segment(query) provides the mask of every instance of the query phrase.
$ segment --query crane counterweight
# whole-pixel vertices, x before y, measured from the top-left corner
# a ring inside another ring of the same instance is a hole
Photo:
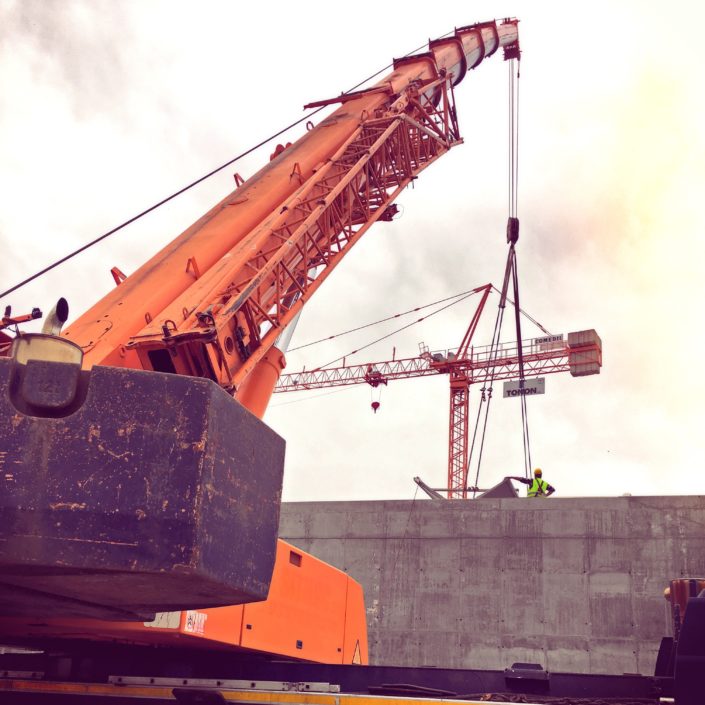
[[[29,360],[26,364],[0,359],[0,386],[11,393],[0,396],[0,435],[3,439],[2,464],[6,472],[0,518],[4,540],[0,544],[0,615],[18,616],[44,614],[121,619],[150,618],[155,612],[265,600],[273,567],[283,470],[284,440],[210,381],[180,376],[98,366],[87,372],[69,363]]]

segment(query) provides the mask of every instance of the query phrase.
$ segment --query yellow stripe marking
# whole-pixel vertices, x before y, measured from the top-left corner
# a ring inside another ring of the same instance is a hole
[[[178,685],[176,679],[173,685],[119,685],[107,683],[74,683],[27,680],[0,679],[0,692],[71,695],[80,696],[95,696],[131,698],[148,698],[175,701],[172,691],[175,687],[198,690],[211,690],[220,692],[225,700],[231,702],[256,703],[278,703],[298,705],[428,705],[432,703],[454,705],[487,705],[484,701],[431,698],[415,698],[392,696],[377,696],[341,694],[330,694],[292,691],[286,692],[275,691],[229,690],[215,686]],[[510,705],[510,703],[495,703],[495,705]]]

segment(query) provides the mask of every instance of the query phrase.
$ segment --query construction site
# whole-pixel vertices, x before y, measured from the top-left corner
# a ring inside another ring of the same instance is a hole
[[[627,310],[618,297],[581,282],[591,256],[523,206],[519,187],[545,188],[540,161],[521,171],[523,149],[543,150],[520,90],[523,62],[542,47],[528,21],[528,50],[520,17],[465,23],[393,59],[398,43],[371,30],[370,48],[385,38],[389,64],[343,92],[305,96],[304,116],[286,125],[274,110],[262,111],[262,127],[271,134],[203,175],[136,209],[129,177],[103,189],[122,209],[115,225],[90,239],[54,237],[35,252],[19,247],[11,270],[2,270],[0,348],[0,703],[16,704],[242,703],[276,705],[426,705],[443,702],[548,705],[702,705],[705,701],[705,508],[702,494],[660,490],[684,487],[676,470],[656,470],[659,435],[679,422],[648,397],[649,344],[640,359],[615,332]],[[16,4],[7,15],[19,39],[14,53],[37,71],[51,43],[98,106],[101,50],[112,55],[87,4],[78,0],[59,19]],[[443,195],[427,214],[407,216],[426,181]],[[686,427],[672,456],[697,463],[703,448]],[[559,175],[571,204],[583,198],[578,170]],[[123,17],[126,28],[156,22],[134,4]],[[460,222],[481,244],[443,237]],[[146,73],[171,63],[156,43]],[[97,33],[82,62],[72,53],[94,28]],[[198,146],[175,127],[171,135],[186,153]],[[501,79],[501,107],[482,93]],[[578,218],[592,227],[608,206]],[[88,256],[98,263],[102,283],[94,286]],[[148,219],[181,206],[174,221]],[[24,75],[2,52],[0,64]],[[543,236],[553,244],[542,251],[533,244]],[[258,93],[247,104],[256,122]],[[194,20],[182,7],[174,22]]]

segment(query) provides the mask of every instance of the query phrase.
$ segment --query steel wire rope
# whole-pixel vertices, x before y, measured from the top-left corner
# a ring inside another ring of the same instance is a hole
[[[465,474],[469,473],[486,392],[487,394],[484,419],[477,463],[477,467],[474,486],[479,487],[479,476],[485,440],[495,372],[495,362],[498,354],[499,342],[510,275],[514,284],[515,302],[513,302],[517,313],[517,328],[519,313],[523,313],[518,305],[518,281],[516,277],[516,264],[514,246],[512,242],[509,251],[498,312],[495,323],[495,328],[482,390],[483,394],[479,408]],[[514,80],[514,58],[508,62],[508,209],[510,218],[516,218],[518,204],[517,195],[518,160],[518,105],[515,101],[515,91],[519,85]],[[526,466],[528,421],[525,425],[525,398],[522,394],[522,437],[525,460],[525,475],[528,471]],[[520,362],[520,378],[523,379],[523,366]],[[518,349],[522,343],[519,335],[517,342]],[[486,388],[488,375],[490,378],[490,386]],[[477,490],[473,490],[474,498]],[[542,326],[534,321],[543,330]],[[492,370],[491,377],[488,373]],[[521,349],[519,353],[521,360]]]
[[[466,475],[469,474],[484,402],[486,401],[484,419],[477,462],[477,467],[474,486],[479,487],[479,475],[486,436],[486,432],[495,374],[495,363],[497,358],[505,305],[508,300],[514,305],[516,314],[517,344],[520,360],[520,379],[523,379],[519,314],[525,315],[542,330],[546,332],[545,328],[534,319],[520,309],[518,298],[518,279],[516,275],[516,257],[513,243],[511,242],[506,264],[502,290],[500,294],[500,302],[495,327],[482,389],[482,396],[476,420],[472,443],[468,456]],[[514,79],[515,59],[508,61],[508,210],[510,218],[516,218],[518,210],[517,186],[518,176],[518,100],[515,101],[515,91],[518,95],[518,83]],[[522,439],[524,451],[525,475],[528,476],[527,451],[528,418],[526,414],[526,399],[522,394]],[[514,302],[507,298],[510,276],[514,285]],[[486,381],[490,378],[489,388]]]
[[[300,124],[308,120],[327,106],[322,105],[250,148],[217,167],[132,217],[30,276],[0,294],[1,299],[52,270],[152,212],[248,155]],[[389,69],[393,67],[392,63],[377,71],[340,95],[351,93]],[[427,44],[423,44],[403,56],[407,57],[425,48]],[[454,32],[450,31],[443,35],[439,39],[448,36]]]
[[[507,209],[510,216],[512,215],[512,143],[511,106],[512,95],[511,90],[511,75],[512,71],[511,66],[511,62],[508,62],[508,93],[509,117],[507,127],[507,136],[509,148],[507,155]]]
[[[518,160],[518,119],[517,115],[518,105],[515,96],[518,89],[518,84],[514,78],[514,60],[511,60],[508,65],[509,114],[508,118],[509,130],[509,218],[516,218],[518,209],[517,190]],[[515,298],[514,302],[517,338],[517,349],[519,360],[519,377],[522,387],[524,379],[522,344],[520,329],[520,314],[518,280],[516,261],[516,254],[512,245],[510,257],[512,264],[512,281]],[[528,414],[525,396],[521,395],[520,403],[525,477],[529,477],[530,455],[530,446],[528,440]]]
[[[484,445],[490,405],[492,398],[492,390],[495,374],[495,365],[499,348],[499,340],[503,320],[506,296],[501,296],[498,308],[488,359],[488,366],[485,370],[485,374],[482,384],[482,395],[477,415],[472,444],[468,456],[466,475],[469,473],[482,411],[484,405],[485,412],[477,465],[474,487],[479,487],[479,476]],[[512,249],[510,249],[503,282],[503,291],[507,292],[510,262]],[[476,490],[473,490],[473,499],[476,495]],[[487,387],[488,376],[490,379],[489,387]]]
[[[352,333],[410,314],[453,299],[459,297],[476,293],[484,286],[466,291],[426,304],[366,324],[335,334],[293,348],[289,348],[288,352],[293,352]],[[495,291],[496,287],[490,285]]]
[[[515,142],[515,152],[516,156],[515,161],[515,213],[518,213],[518,187],[519,183],[518,179],[519,173],[519,146],[520,124],[519,119],[520,99],[520,58],[515,61],[517,65],[516,78],[516,120],[515,127],[516,131]]]
[[[298,120],[221,165],[183,187],[98,237],[51,264],[0,294],[0,298],[4,297],[43,275],[109,237],[186,192],[197,185],[265,145],[323,109],[324,105]]]
[[[524,310],[525,309],[520,308],[520,313],[531,322],[535,325],[547,336],[551,336],[553,334],[539,322]],[[496,286],[492,285],[492,290],[501,296],[503,294]],[[507,296],[505,300],[514,306],[516,302]]]
[[[485,288],[484,286],[455,294],[402,312],[325,337],[293,348],[289,348],[288,352],[294,352],[318,344],[389,321],[448,301],[453,301],[449,305],[434,312],[390,333],[340,357],[326,364],[318,366],[313,370],[322,369],[333,363],[352,355],[372,345],[432,316],[453,305],[462,301]],[[524,310],[520,308],[521,313],[547,335],[551,335],[550,331]],[[494,285],[490,284],[491,290],[502,297],[502,292]],[[514,301],[508,297],[505,297],[506,301],[514,306]],[[486,369],[485,375],[489,374]]]
[[[511,59],[510,63],[510,106],[512,130],[511,137],[512,167],[512,211],[510,215],[517,218],[518,210],[518,184],[519,162],[519,97],[520,75],[520,60]],[[522,425],[522,435],[524,451],[525,477],[529,478],[532,464],[531,457],[529,422],[526,396],[522,393],[520,401]],[[518,272],[515,252],[513,258],[513,282],[515,299],[514,303],[515,311],[520,372],[520,379],[524,381],[524,376],[520,319],[519,287]],[[516,80],[514,69],[516,63]]]
[[[474,429],[472,442],[467,461],[466,475],[469,474],[482,410],[484,407],[485,413],[474,486],[476,489],[479,485],[479,476],[486,432],[490,405],[492,398],[492,391],[495,374],[495,365],[499,348],[499,341],[507,297],[506,293],[508,288],[513,250],[513,245],[509,251],[503,280],[502,291],[498,291],[500,298],[488,359],[488,365],[485,371],[485,376],[481,387],[482,394]],[[490,384],[487,388],[487,380],[490,376]],[[476,490],[473,490],[473,499],[476,495]],[[483,407],[486,400],[487,404]]]
[[[477,434],[479,426],[479,421],[483,406],[485,391],[483,386],[481,400],[478,408],[473,435],[468,457],[466,476],[469,475]],[[473,492],[473,498],[476,496],[478,484],[477,483],[479,479],[479,468],[478,466]],[[463,484],[467,485],[467,478]]]
[[[519,92],[520,62],[512,58],[508,63],[508,119],[507,190],[507,205],[510,218],[516,218],[519,208]],[[510,248],[502,291],[492,287],[500,296],[500,312],[494,325],[499,322],[500,333],[504,315],[502,301],[509,301],[516,309],[517,345],[520,361],[520,379],[524,379],[524,372],[521,351],[522,344],[520,331],[519,314],[524,315],[547,335],[551,335],[547,329],[523,310],[519,305],[519,283],[516,264],[516,254],[513,243]],[[475,421],[475,427],[468,457],[466,472],[469,474],[486,391],[488,393],[481,439],[474,485],[479,487],[480,469],[485,441],[494,377],[494,362],[497,358],[497,350],[494,345],[499,345],[499,338],[495,341],[494,336],[490,350],[490,366],[485,372],[480,403]],[[529,438],[529,426],[526,396],[521,394],[522,442],[524,453],[524,476],[528,477],[531,464],[531,446]],[[514,289],[514,302],[507,297],[510,272]],[[489,368],[493,371],[490,381],[489,389],[486,389]],[[516,81],[513,77],[516,63]],[[472,490],[475,498],[476,491]]]
[[[475,487],[479,487],[479,476],[483,452],[495,373],[495,364],[497,357],[499,345],[499,339],[507,297],[510,276],[515,269],[515,258],[514,243],[510,243],[502,289],[500,293],[500,300],[490,352],[482,390],[483,394],[480,405],[473,434],[473,439],[467,462],[466,475],[470,470],[481,413],[487,391],[487,401],[478,457],[475,483]],[[514,69],[514,59],[509,62],[508,101],[508,203],[509,217],[516,217],[516,181],[515,176],[518,163],[515,157],[515,134]],[[518,304],[518,288],[515,284],[515,299],[513,303],[517,312],[517,322],[519,313],[523,313]],[[522,421],[522,438],[525,450],[524,425]],[[546,330],[536,321],[532,319],[542,330]],[[521,340],[519,335],[517,343],[521,347]],[[487,389],[487,380],[490,375],[490,384]],[[523,368],[519,374],[523,376]],[[493,375],[488,374],[491,369]],[[477,494],[473,490],[473,497]]]
[[[350,330],[342,333],[315,341],[289,350],[291,352],[319,343],[324,342],[338,336],[364,329],[431,306],[458,298],[446,307],[433,312],[427,316],[391,333],[384,337],[389,337],[402,330],[424,320],[429,317],[459,302],[484,289],[484,286],[470,290],[427,304],[409,310]],[[274,404],[269,408],[275,408],[286,405],[302,402],[348,390],[351,388],[347,386],[340,389],[325,393],[304,397],[287,402],[283,402],[279,404]],[[381,338],[357,350],[336,360],[337,361],[368,347],[385,338]],[[322,369],[328,365],[323,365],[314,369]],[[498,291],[493,285],[489,285],[496,291]]]
[[[514,252],[512,273],[515,296],[515,321],[517,336],[517,345],[519,361],[520,380],[524,380],[523,356],[522,351],[523,342],[521,338],[518,271],[516,260],[516,255]],[[528,411],[526,401],[526,395],[522,394],[520,399],[521,403],[522,430],[524,453],[525,477],[529,478],[531,466],[531,462],[530,441],[528,419]]]
[[[516,183],[515,175],[516,163],[515,138],[515,99],[514,64],[514,60],[509,60],[510,82],[510,123],[511,155],[511,183],[512,187],[511,194],[512,198],[511,202],[510,215],[516,218],[516,201],[515,197]]]
[[[466,295],[422,317],[368,343],[367,344],[348,353],[338,357],[318,367],[313,371],[323,369],[331,365],[372,346],[379,342],[386,339],[423,321],[449,308],[454,305],[463,301],[484,288],[482,287],[477,290],[472,290]]]
[[[518,209],[518,184],[519,162],[519,70],[520,62],[512,58],[508,63],[509,77],[509,189],[508,199],[509,213],[510,217],[517,217]],[[516,80],[515,77],[515,65],[516,67]]]
[[[469,290],[404,311],[336,334],[310,342],[294,348],[290,348],[288,352],[294,352],[321,343],[386,322],[454,299],[459,299],[451,304],[458,303],[471,295],[480,291],[483,287],[476,287],[475,289]],[[287,402],[283,402],[278,404],[274,404],[269,408],[275,408],[291,404],[298,403],[348,390],[350,387],[346,387],[326,393],[303,397]],[[523,309],[519,308],[521,314],[538,327],[543,332],[547,335],[551,335],[550,331]],[[476,417],[475,427],[469,453],[468,466],[469,468],[472,459],[479,425],[479,418]],[[494,285],[490,284],[491,290],[501,296],[502,292]],[[340,358],[337,361],[366,348],[363,347]],[[508,297],[505,297],[507,302],[514,305],[514,301]],[[403,327],[394,332],[390,333],[388,337],[404,329]],[[482,410],[482,403],[478,408],[478,417]],[[369,347],[379,340],[373,341],[364,347]],[[314,369],[322,369],[328,365],[322,365]],[[476,475],[476,481],[474,487],[478,486],[478,478]],[[485,382],[488,375],[487,369],[485,372]],[[438,310],[429,315],[433,315],[443,309]],[[423,318],[412,323],[422,322]],[[482,390],[484,394],[485,389],[483,386]]]

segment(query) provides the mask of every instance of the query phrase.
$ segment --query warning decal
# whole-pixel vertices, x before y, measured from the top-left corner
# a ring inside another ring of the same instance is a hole
[[[361,665],[361,659],[360,644],[358,639],[356,643],[352,661],[352,665],[353,664]]]
[[[186,620],[184,626],[184,632],[199,634],[204,634],[205,630],[205,625],[208,615],[202,612],[188,610],[190,611],[186,611]]]

